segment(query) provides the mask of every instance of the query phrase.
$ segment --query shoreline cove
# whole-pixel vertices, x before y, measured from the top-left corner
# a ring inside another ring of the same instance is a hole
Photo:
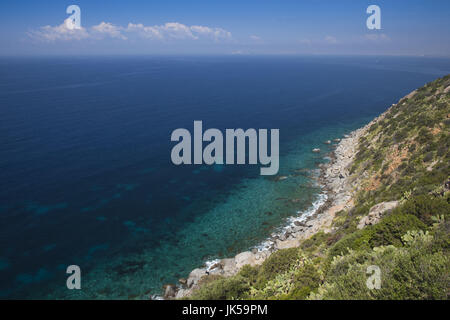
[[[151,299],[177,299],[189,297],[199,286],[199,281],[210,276],[217,276],[229,277],[237,274],[244,265],[256,266],[261,264],[275,251],[299,246],[300,242],[309,238],[320,231],[327,233],[331,232],[330,226],[337,212],[350,209],[354,204],[352,197],[353,191],[352,182],[349,177],[349,170],[353,162],[360,137],[365,134],[368,128],[382,117],[384,113],[364,126],[347,134],[341,139],[334,139],[336,149],[324,155],[323,159],[329,162],[319,164],[317,169],[312,170],[311,179],[323,190],[307,210],[298,212],[299,215],[293,216],[287,219],[287,224],[271,234],[269,238],[247,251],[239,253],[232,258],[218,259],[205,262],[204,267],[193,269],[186,279],[180,278],[178,285],[168,284],[163,286],[163,296],[155,295]]]

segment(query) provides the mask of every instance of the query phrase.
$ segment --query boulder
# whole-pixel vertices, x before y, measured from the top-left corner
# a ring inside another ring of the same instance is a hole
[[[300,246],[299,245],[299,241],[294,239],[290,240],[283,241],[277,240],[276,245],[277,249],[286,249],[296,247]]]
[[[172,298],[176,296],[177,290],[176,286],[171,284],[169,284],[165,286],[164,297],[165,299],[170,298]]]
[[[229,276],[233,275],[237,272],[235,260],[234,258],[230,258],[226,259],[223,259],[221,260],[223,273],[224,276]]]
[[[199,268],[195,269],[190,273],[186,283],[188,288],[190,288],[198,282],[203,276],[207,275],[206,270],[207,269],[202,269]]]
[[[357,228],[360,229],[364,228],[365,226],[372,225],[378,223],[382,216],[384,214],[388,211],[393,209],[398,206],[399,202],[397,201],[392,201],[388,202],[384,202],[377,204],[370,208],[368,215],[361,218],[358,224]]]
[[[236,268],[240,269],[242,267],[245,265],[249,264],[252,265],[254,264],[254,256],[256,256],[249,251],[245,251],[247,252],[238,253],[240,254],[236,255],[234,261],[235,259]]]
[[[294,225],[297,226],[305,227],[307,225],[303,222],[299,221],[294,221]]]
[[[191,292],[191,290],[181,289],[179,290],[178,290],[175,297],[176,299],[180,299],[185,297],[189,295]]]

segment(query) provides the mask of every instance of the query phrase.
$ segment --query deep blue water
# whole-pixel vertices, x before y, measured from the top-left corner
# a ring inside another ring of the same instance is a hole
[[[15,298],[130,298],[160,292],[162,284],[176,281],[209,259],[230,256],[257,244],[290,216],[308,208],[320,192],[306,176],[295,174],[297,169],[315,168],[325,154],[315,155],[310,152],[316,145],[326,151],[323,141],[337,137],[363,125],[413,89],[450,72],[450,59],[382,57],[97,57],[93,58],[1,58],[0,67],[0,297]],[[193,120],[202,120],[204,128],[280,128],[280,175],[288,175],[288,179],[281,181],[259,176],[259,166],[174,166],[170,160],[170,133],[177,128],[193,129]],[[82,269],[82,291],[74,293],[65,289],[65,267],[77,263]],[[279,198],[298,199],[286,201]]]

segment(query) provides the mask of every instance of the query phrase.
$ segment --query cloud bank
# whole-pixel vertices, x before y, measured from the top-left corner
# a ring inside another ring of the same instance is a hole
[[[46,26],[42,27],[37,30],[32,30],[27,33],[30,38],[37,41],[52,42],[59,41],[82,40],[88,39],[101,40],[106,38],[123,40],[125,41],[135,37],[143,39],[166,41],[175,40],[208,40],[218,42],[232,39],[232,34],[228,31],[224,29],[197,25],[189,26],[176,22],[169,22],[162,25],[147,26],[140,24],[129,23],[126,27],[118,26],[108,22],[102,22],[87,29],[86,28],[74,29],[70,26],[71,21],[67,18],[60,26]]]

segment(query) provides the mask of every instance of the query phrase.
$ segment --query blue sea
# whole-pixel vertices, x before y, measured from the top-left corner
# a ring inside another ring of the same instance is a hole
[[[74,57],[0,58],[0,298],[128,299],[149,297],[161,293],[163,284],[174,283],[208,261],[231,256],[258,245],[291,217],[308,211],[323,191],[305,171],[316,169],[332,149],[322,142],[340,137],[365,124],[415,88],[450,72],[450,59],[399,57],[344,57],[230,56],[136,57]],[[193,131],[193,120],[202,120],[204,129],[255,128],[280,129],[280,175],[287,179],[259,175],[259,165],[172,165],[170,154],[174,143],[170,141],[171,132],[179,127]],[[82,269],[82,290],[66,289],[66,267],[77,264]],[[317,146],[323,151],[319,155],[310,151]]]

